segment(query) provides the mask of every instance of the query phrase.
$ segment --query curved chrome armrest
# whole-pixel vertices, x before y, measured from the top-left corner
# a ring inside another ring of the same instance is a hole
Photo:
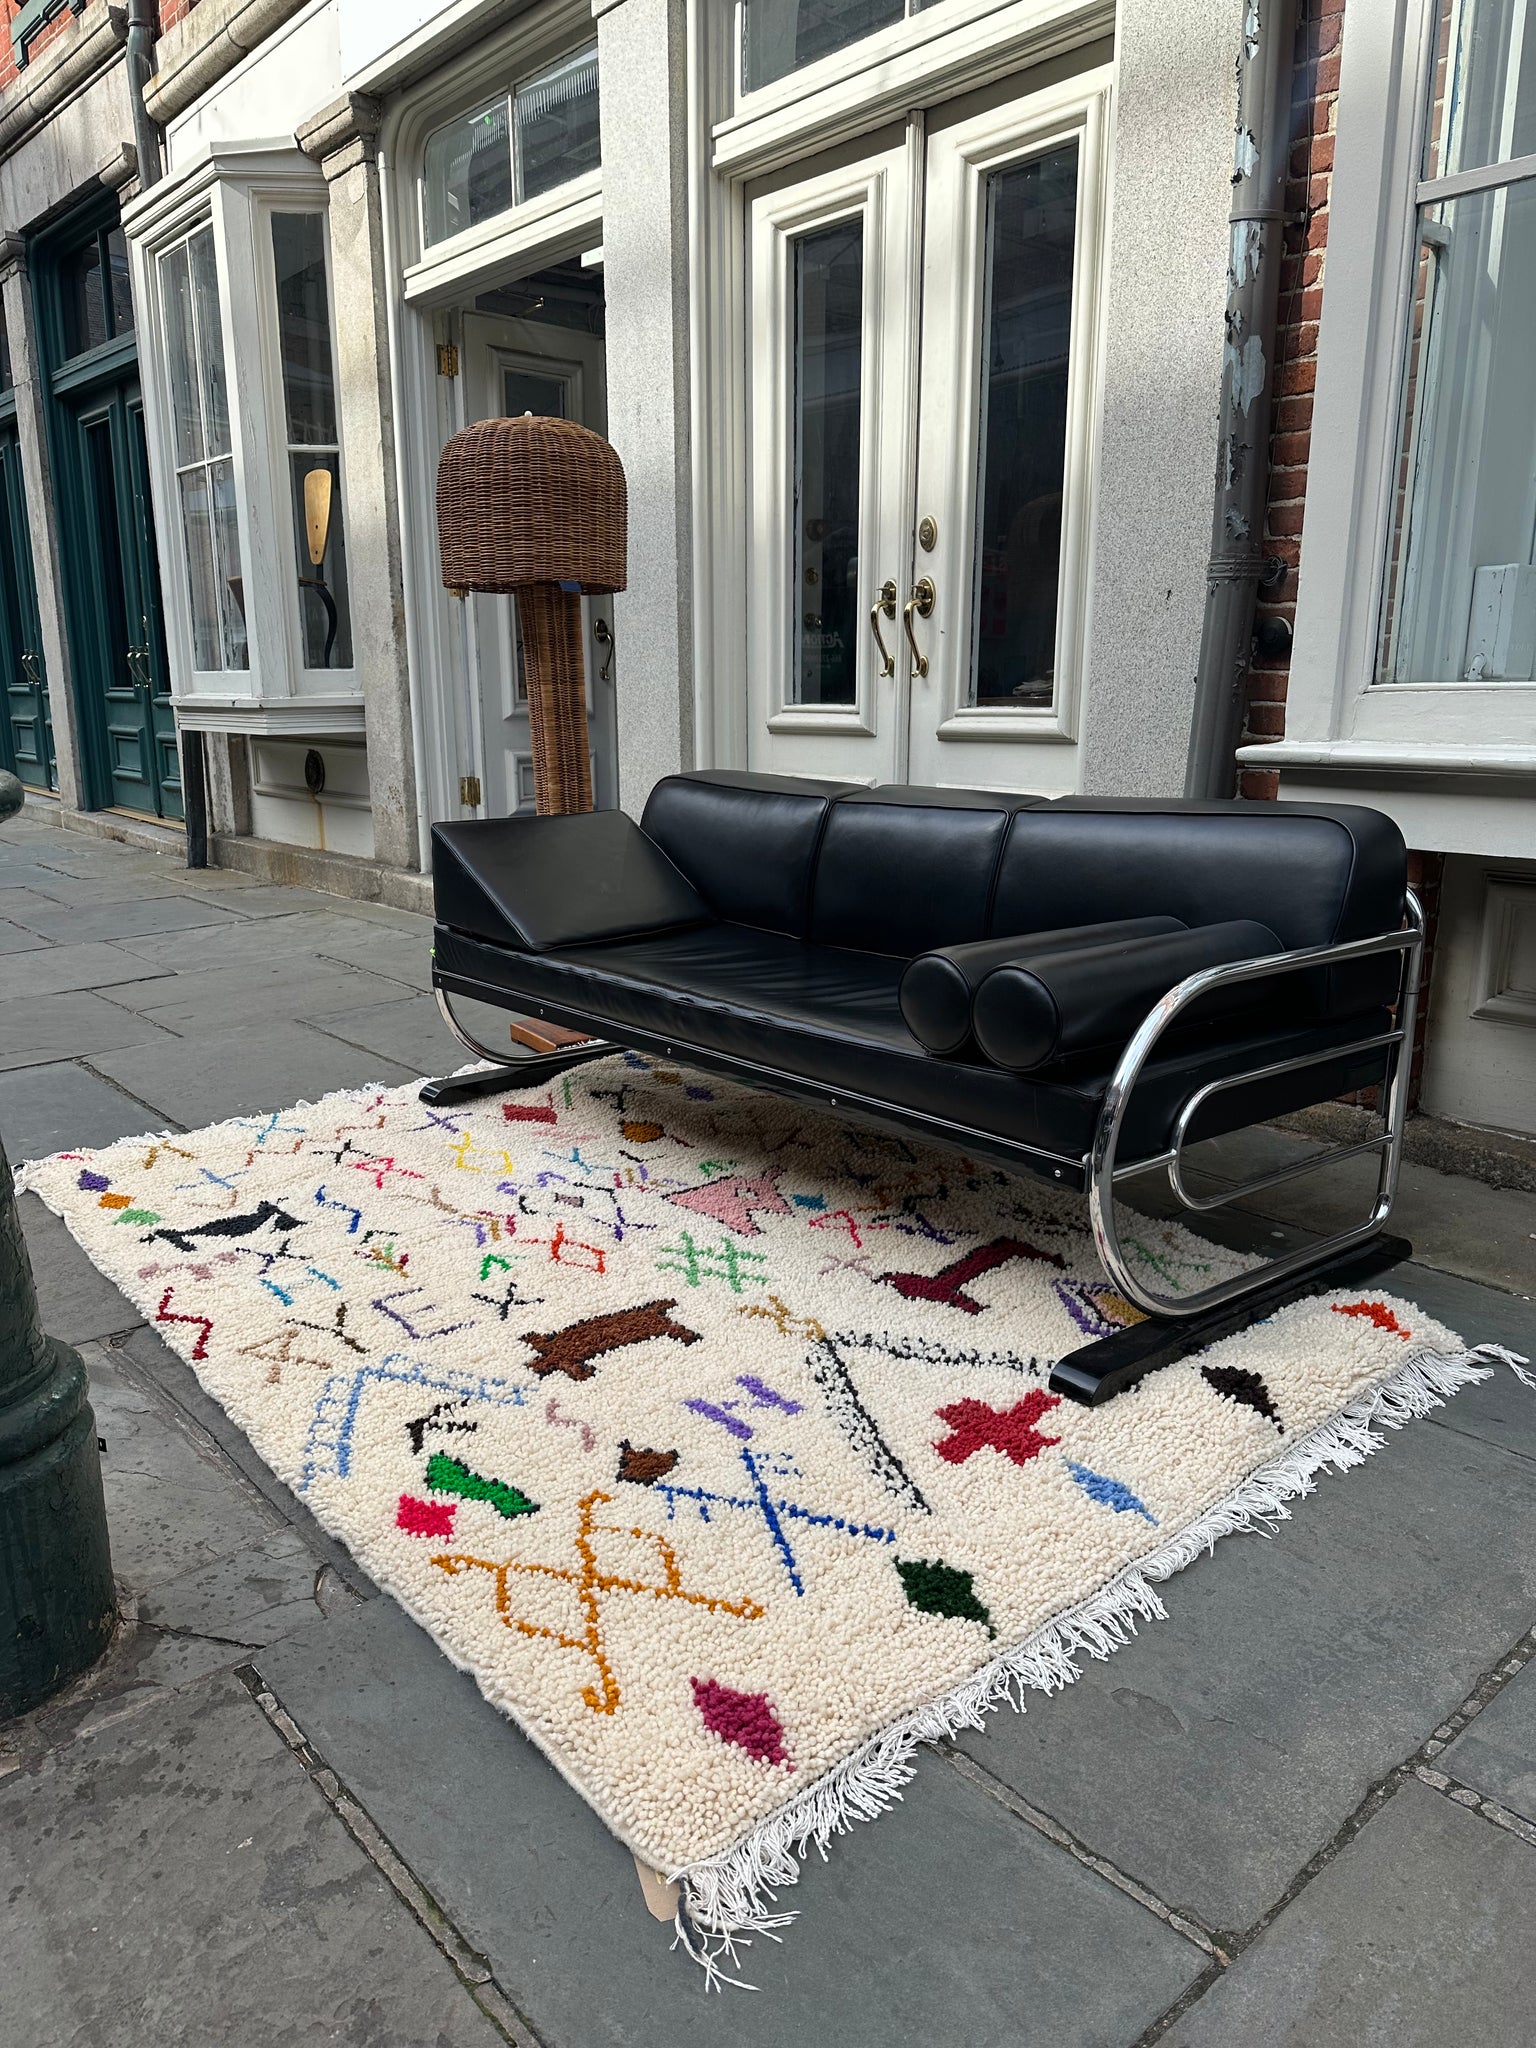
[[[1379,1231],[1391,1212],[1400,1167],[1424,936],[1423,912],[1415,895],[1408,891],[1405,927],[1398,932],[1326,947],[1306,948],[1203,970],[1188,977],[1160,998],[1130,1039],[1109,1083],[1084,1169],[1095,1242],[1106,1271],[1122,1294],[1151,1315],[1180,1318],[1196,1315],[1337,1255]],[[1168,1151],[1124,1167],[1117,1165],[1118,1148],[1133,1091],[1162,1036],[1187,1008],[1209,989],[1394,953],[1404,956],[1393,1028],[1288,1060],[1273,1062],[1204,1084],[1183,1103]],[[1381,1158],[1372,1213],[1363,1221],[1246,1273],[1183,1297],[1157,1293],[1128,1262],[1115,1226],[1115,1181],[1165,1166],[1174,1195],[1188,1211],[1207,1211],[1330,1162],[1373,1151]],[[1192,1196],[1184,1185],[1183,1153],[1192,1123],[1205,1103],[1222,1091],[1379,1047],[1388,1050],[1392,1070],[1382,1134],[1357,1144],[1320,1152],[1209,1200]]]

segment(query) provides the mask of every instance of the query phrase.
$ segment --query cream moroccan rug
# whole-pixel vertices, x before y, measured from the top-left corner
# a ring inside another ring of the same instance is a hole
[[[1306,1301],[1092,1411],[1056,1399],[1045,1386],[1054,1359],[1133,1316],[1102,1279],[1081,1201],[747,1090],[624,1054],[573,1073],[550,1089],[434,1110],[411,1087],[337,1095],[310,1106],[44,1160],[21,1175],[193,1368],[269,1464],[546,1755],[644,1862],[684,1881],[680,1933],[713,1972],[743,1934],[783,1924],[774,1899],[807,1847],[882,1809],[909,1775],[915,1744],[974,1723],[1002,1697],[1067,1683],[1080,1652],[1102,1657],[1162,1610],[1154,1587],[1222,1535],[1279,1515],[1325,1465],[1353,1465],[1395,1427],[1486,1372],[1457,1337],[1404,1302],[1368,1291]],[[1146,1224],[1134,1254],[1167,1285],[1196,1287],[1242,1263],[1176,1226]]]

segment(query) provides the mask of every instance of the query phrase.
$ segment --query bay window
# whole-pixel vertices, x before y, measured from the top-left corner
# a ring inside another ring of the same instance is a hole
[[[327,230],[327,187],[313,165],[296,152],[230,147],[143,195],[124,215],[149,342],[142,352],[152,476],[160,524],[173,700],[183,723],[249,733],[360,731],[363,707],[354,662],[347,556],[347,508]]]

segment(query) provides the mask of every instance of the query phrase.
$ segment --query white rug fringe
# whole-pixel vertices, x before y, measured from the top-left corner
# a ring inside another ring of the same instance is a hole
[[[1492,1378],[1494,1364],[1502,1363],[1535,1392],[1536,1378],[1523,1357],[1490,1343],[1456,1355],[1422,1352],[1267,1465],[1165,1543],[1118,1574],[1087,1601],[1051,1621],[944,1696],[898,1720],[786,1804],[730,1850],[673,1873],[683,1889],[674,1939],[705,1972],[706,1988],[757,1989],[721,1967],[740,1968],[737,1950],[760,1934],[772,1939],[798,1915],[774,1910],[778,1890],[798,1882],[801,1859],[814,1847],[824,1858],[831,1838],[888,1810],[913,1775],[917,1748],[983,1725],[984,1716],[1006,1701],[1022,1712],[1028,1690],[1050,1693],[1076,1680],[1082,1653],[1101,1661],[1135,1635],[1138,1621],[1167,1619],[1156,1588],[1228,1534],[1269,1530],[1289,1516],[1288,1501],[1310,1493],[1323,1469],[1347,1470],[1384,1445],[1378,1429],[1397,1429],[1435,1409],[1465,1386]]]

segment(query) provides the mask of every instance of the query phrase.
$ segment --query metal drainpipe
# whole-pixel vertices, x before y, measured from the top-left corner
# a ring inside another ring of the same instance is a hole
[[[1291,142],[1291,92],[1299,0],[1243,0],[1243,36],[1237,63],[1238,111],[1236,123],[1219,442],[1212,544],[1185,788],[1187,797],[1229,797],[1232,793],[1253,635],[1268,479],[1278,298],[1283,251],[1284,193]]]
[[[145,87],[154,70],[153,45],[157,27],[156,0],[127,0],[126,63],[139,185],[143,191],[160,181],[164,168],[160,136],[145,103]],[[208,844],[205,743],[201,732],[183,731],[179,736],[182,793],[187,845],[186,865],[190,869],[208,868]]]

